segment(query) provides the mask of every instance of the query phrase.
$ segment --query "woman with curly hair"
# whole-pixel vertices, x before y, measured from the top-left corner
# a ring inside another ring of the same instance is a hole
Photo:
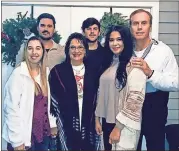
[[[53,115],[57,118],[57,124],[59,140],[59,144],[58,146],[59,150],[99,150],[99,137],[95,130],[95,117],[94,113],[96,105],[97,81],[97,76],[85,60],[86,54],[88,50],[88,45],[86,40],[82,34],[78,33],[72,33],[69,37],[65,45],[66,61],[61,64],[56,65],[50,72],[49,81],[50,85],[52,102],[51,111]]]

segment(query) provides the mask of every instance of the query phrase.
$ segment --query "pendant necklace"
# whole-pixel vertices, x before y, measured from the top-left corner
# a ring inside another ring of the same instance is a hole
[[[80,75],[81,72],[84,68],[84,64],[80,70],[77,70],[73,68],[74,72],[75,70],[76,75]]]

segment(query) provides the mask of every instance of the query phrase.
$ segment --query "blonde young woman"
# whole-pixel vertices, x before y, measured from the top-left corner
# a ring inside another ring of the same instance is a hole
[[[25,48],[24,59],[14,70],[10,77],[5,86],[4,99],[4,108],[5,120],[3,128],[3,132],[2,136],[8,143],[7,150],[24,150],[30,148],[30,150],[48,150],[49,141],[49,137],[52,133],[54,136],[56,132],[54,131],[56,126],[55,118],[50,115],[50,104],[48,84],[47,79],[48,73],[48,69],[45,64],[45,53],[43,45],[39,39],[34,36],[28,40]]]

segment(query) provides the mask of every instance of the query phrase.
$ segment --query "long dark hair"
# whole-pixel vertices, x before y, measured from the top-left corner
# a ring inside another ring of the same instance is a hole
[[[69,62],[67,63],[72,62],[70,60],[69,51],[69,47],[72,40],[75,39],[79,40],[83,45],[87,54],[88,50],[88,44],[85,37],[80,33],[74,32],[76,33],[72,33],[68,38],[65,45],[65,50],[66,58],[66,62]]]
[[[124,45],[124,49],[119,56],[119,64],[116,73],[116,79],[118,82],[116,81],[116,87],[121,89],[126,85],[127,79],[126,65],[129,63],[131,56],[132,58],[133,49],[133,45],[132,36],[128,27],[124,26],[111,26],[108,30],[106,34],[105,41],[104,45],[106,58],[103,69],[103,73],[107,68],[109,68],[111,64],[113,61],[113,57],[114,55],[109,46],[109,41],[111,33],[115,31],[120,33]]]

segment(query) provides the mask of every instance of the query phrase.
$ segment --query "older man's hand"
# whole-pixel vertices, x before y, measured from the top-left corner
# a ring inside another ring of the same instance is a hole
[[[146,62],[146,61],[141,58],[136,57],[132,57],[130,61],[131,65],[136,68],[141,68],[139,69],[143,70],[144,74],[148,77],[150,77],[152,75],[153,71],[154,70],[151,70],[147,63]]]

